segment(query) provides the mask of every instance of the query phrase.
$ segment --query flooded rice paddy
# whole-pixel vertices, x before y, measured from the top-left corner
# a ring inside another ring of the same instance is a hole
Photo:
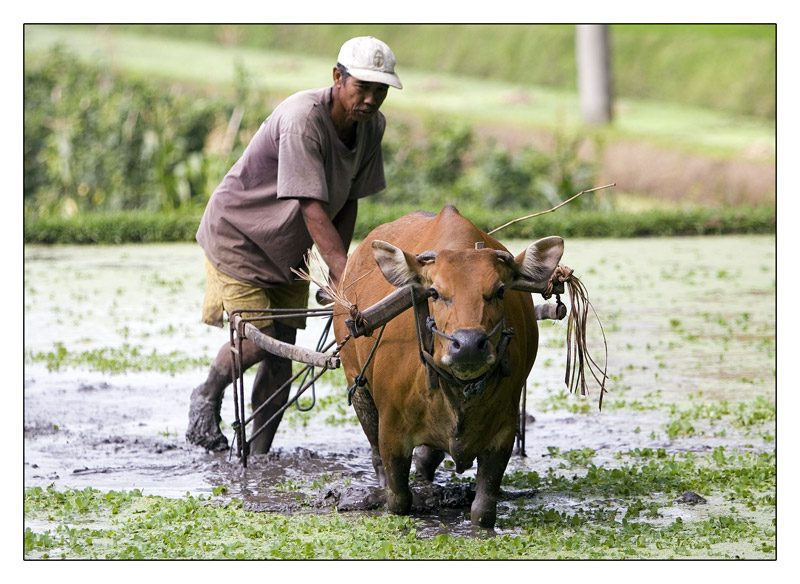
[[[133,489],[166,497],[213,495],[242,499],[247,510],[270,512],[327,512],[335,505],[341,512],[379,510],[382,500],[369,459],[368,443],[345,400],[345,380],[340,371],[326,373],[315,388],[316,404],[308,413],[289,409],[269,455],[249,457],[248,469],[228,453],[211,454],[184,442],[190,391],[203,380],[212,356],[228,338],[228,331],[203,325],[199,318],[204,287],[203,252],[193,244],[156,245],[25,247],[24,486],[128,491]],[[624,495],[548,490],[557,477],[623,466],[632,453],[660,452],[662,457],[773,453],[775,448],[776,312],[775,238],[766,236],[622,240],[568,240],[563,260],[583,282],[606,335],[609,381],[602,411],[597,410],[598,390],[593,384],[587,397],[566,394],[564,387],[566,322],[541,322],[539,356],[527,384],[526,456],[511,457],[499,512],[498,532],[514,532],[514,515],[533,508],[571,513],[603,505],[625,509]],[[471,471],[457,477],[446,461],[433,487],[415,487],[415,507],[421,532],[467,534]],[[697,506],[654,491],[659,521],[700,521],[737,505],[723,492],[696,493],[706,502]],[[724,556],[775,557],[774,531],[771,541],[721,547]],[[735,511],[760,526],[775,523],[774,492],[771,505]],[[602,364],[605,351],[598,321],[591,318],[589,328],[592,354]],[[318,319],[299,335],[299,345],[314,348],[325,321]],[[223,403],[224,432],[232,439],[233,401],[230,388]],[[505,242],[515,254],[527,243]],[[550,477],[550,481],[524,482],[523,477]]]

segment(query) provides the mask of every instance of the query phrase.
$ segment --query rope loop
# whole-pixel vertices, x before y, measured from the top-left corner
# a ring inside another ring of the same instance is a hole
[[[384,331],[386,324],[380,330],[373,346],[359,374],[355,375],[353,384],[349,387],[347,392],[348,398],[348,406],[352,405],[352,398],[358,388],[363,387],[367,384],[368,380],[365,375],[366,370],[373,358]]]
[[[541,294],[546,301],[552,296],[554,286],[556,282],[561,283],[569,282],[573,277],[574,270],[562,264],[558,264],[551,277],[548,282],[546,290]]]
[[[352,304],[349,308],[349,313],[352,320],[355,325],[365,330],[365,336],[369,337],[374,332],[372,328],[359,310],[356,304]]]
[[[367,382],[367,378],[363,374],[359,374],[355,376],[353,385],[348,388],[347,396],[348,400],[348,406],[352,405],[352,398],[356,390],[360,387],[364,387]]]
[[[431,315],[426,318],[426,325],[429,330],[433,333],[451,341],[451,342],[455,340],[452,336],[445,333],[441,331],[437,328],[435,320]]]

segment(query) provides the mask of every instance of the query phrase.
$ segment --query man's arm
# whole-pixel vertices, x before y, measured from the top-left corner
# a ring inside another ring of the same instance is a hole
[[[333,223],[337,230],[344,246],[346,254],[352,240],[357,215],[358,205],[358,201],[354,199],[348,200],[344,206],[334,218]]]
[[[343,274],[347,260],[347,251],[353,233],[357,209],[357,201],[348,201],[333,222],[328,216],[326,203],[311,199],[300,199],[300,205],[306,226],[323,259],[329,268],[333,285],[337,286]]]

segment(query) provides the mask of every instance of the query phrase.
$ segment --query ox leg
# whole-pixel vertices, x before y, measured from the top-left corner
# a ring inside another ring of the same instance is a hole
[[[493,528],[496,521],[496,510],[501,482],[513,448],[513,439],[499,450],[486,450],[478,456],[478,467],[476,477],[476,495],[471,507],[471,520],[473,524],[486,528]]]
[[[394,514],[404,515],[409,513],[412,503],[412,494],[409,484],[409,476],[412,458],[413,448],[404,449],[402,444],[384,430],[388,426],[381,423],[380,449],[386,475],[387,484],[386,489],[387,509]]]
[[[290,359],[281,358],[271,354],[267,354],[259,366],[253,385],[251,400],[253,410],[255,410],[292,377],[292,363]],[[291,388],[288,384],[266,407],[253,418],[253,433],[257,430],[279,410],[288,400]],[[263,432],[253,438],[250,447],[250,452],[254,454],[265,454],[269,451],[283,414],[281,414],[267,426]],[[276,339],[287,343],[294,344],[296,339],[296,329],[286,325],[276,320],[273,325]]]
[[[416,480],[422,482],[433,482],[435,472],[439,465],[443,460],[445,456],[445,450],[437,449],[424,445],[416,448],[413,456],[416,473]]]
[[[411,455],[405,457],[401,456],[393,457],[390,462],[386,473],[387,485],[386,493],[387,499],[387,508],[392,514],[404,515],[408,514],[411,508],[413,496],[408,483],[411,464]]]
[[[379,417],[378,412],[371,395],[367,389],[363,387],[358,387],[352,397],[352,404],[363,430],[369,441],[371,447],[372,463],[375,470],[380,488],[386,486],[386,479],[385,472],[379,449],[379,442],[378,423]]]

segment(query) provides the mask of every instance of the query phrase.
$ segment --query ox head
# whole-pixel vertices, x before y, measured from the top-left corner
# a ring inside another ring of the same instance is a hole
[[[455,377],[465,381],[475,379],[487,372],[497,359],[496,346],[505,319],[504,295],[508,290],[543,293],[563,253],[563,241],[561,237],[553,236],[536,241],[515,258],[508,251],[488,249],[428,251],[418,255],[413,255],[385,242],[376,240],[372,244],[374,257],[386,280],[397,287],[414,284],[431,289],[431,315],[440,334],[434,335],[434,358],[438,366],[448,371]]]

